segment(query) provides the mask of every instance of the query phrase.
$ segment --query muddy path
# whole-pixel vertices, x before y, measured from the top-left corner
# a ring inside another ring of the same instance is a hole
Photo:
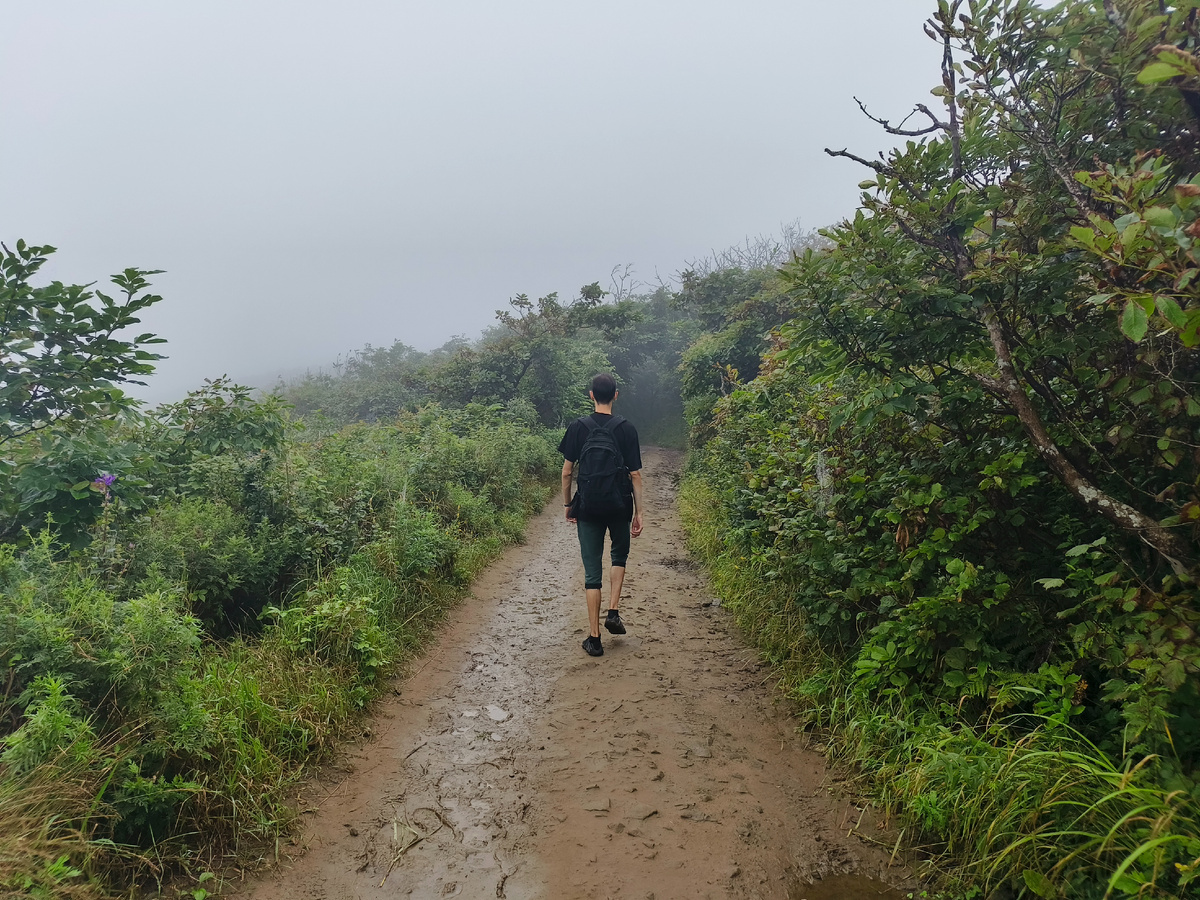
[[[771,676],[742,641],[687,553],[674,504],[681,454],[662,450],[645,453],[648,523],[645,534],[633,542],[622,604],[628,635],[604,637],[605,656],[591,659],[580,647],[586,625],[578,544],[556,498],[528,527],[527,540],[483,573],[434,646],[379,708],[370,741],[348,750],[342,764],[310,789],[299,837],[294,847],[281,849],[281,865],[237,893],[256,900],[418,897],[524,898],[901,898],[883,885],[909,886],[905,872],[888,866],[889,851],[849,836],[861,811],[830,796],[823,757],[807,749],[771,688]]]

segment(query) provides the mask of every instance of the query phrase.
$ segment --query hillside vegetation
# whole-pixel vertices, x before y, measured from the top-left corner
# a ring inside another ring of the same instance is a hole
[[[588,410],[585,385],[596,370],[618,375],[619,407],[649,443],[690,447],[681,503],[694,549],[747,633],[774,665],[803,717],[889,815],[903,844],[920,850],[942,897],[1183,898],[1200,891],[1200,600],[1200,257],[1200,1],[1069,3],[1047,9],[1029,0],[941,1],[926,28],[942,66],[932,98],[901,123],[872,117],[898,147],[878,157],[832,148],[864,191],[855,216],[817,234],[791,229],[697,261],[654,290],[631,283],[628,269],[570,299],[514,297],[481,339],[455,338],[435,351],[369,346],[266,397],[219,378],[176,403],[145,411],[120,388],[153,372],[155,336],[121,340],[151,303],[150,272],[125,270],[112,297],[90,287],[36,283],[48,246],[0,252],[4,376],[0,405],[0,894],[95,897],[268,856],[289,825],[295,785],[353,731],[389,673],[411,656],[480,566],[514,539],[557,481],[556,442],[566,421]]]
[[[740,619],[780,667],[812,723],[833,729],[838,754],[858,765],[913,839],[937,847],[981,896],[1002,886],[1040,897],[1184,897],[1199,884],[1200,608],[1195,579],[1200,553],[1200,318],[1195,241],[1199,234],[1197,3],[1068,4],[1048,10],[1018,2],[943,4],[926,29],[944,53],[937,101],[898,125],[876,120],[905,144],[874,160],[835,150],[866,169],[860,212],[824,233],[831,247],[806,252],[782,267],[775,285],[784,317],[756,379],[732,383],[712,414],[695,421],[697,444],[685,501],[694,539]]]

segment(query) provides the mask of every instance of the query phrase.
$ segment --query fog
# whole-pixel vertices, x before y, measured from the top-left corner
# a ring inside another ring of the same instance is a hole
[[[0,112],[7,136],[0,146],[0,238],[60,247],[45,274],[66,281],[96,281],[127,266],[167,270],[152,280],[165,299],[146,316],[147,328],[168,339],[158,371],[141,395],[154,400],[175,398],[207,377],[225,374],[265,387],[279,376],[328,365],[352,348],[401,341],[428,350],[457,333],[475,337],[514,293],[570,295],[628,262],[643,281],[668,278],[692,259],[795,220],[816,228],[853,213],[863,173],[851,162],[827,158],[825,146],[872,154],[892,141],[857,111],[854,95],[884,117],[899,119],[938,82],[939,50],[920,31],[933,0],[742,2],[384,2],[48,2],[8,6],[0,33]]]

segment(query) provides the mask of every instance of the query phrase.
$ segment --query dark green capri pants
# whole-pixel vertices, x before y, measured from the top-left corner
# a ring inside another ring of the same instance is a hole
[[[577,524],[578,534],[585,574],[585,589],[602,589],[602,556],[606,531],[611,535],[611,564],[617,567],[625,567],[630,547],[630,521],[589,522],[580,520]]]

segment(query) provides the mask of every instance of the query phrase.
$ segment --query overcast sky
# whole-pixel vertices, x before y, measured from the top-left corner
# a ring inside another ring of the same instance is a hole
[[[825,157],[822,147],[849,147],[869,156],[890,140],[856,111],[855,94],[882,117],[901,117],[938,82],[938,50],[920,30],[934,0],[733,0],[554,2],[207,0],[203,3],[42,0],[6,6],[0,30],[0,180],[0,237],[58,246],[48,276],[66,281],[95,281],[128,266],[167,270],[153,280],[164,299],[144,320],[170,343],[145,396],[168,400],[222,372],[268,388],[278,373],[321,367],[352,348],[402,341],[427,350],[460,333],[475,338],[514,293],[574,295],[588,281],[607,282],[613,265],[631,262],[642,279],[671,275],[692,259],[797,219],[805,227],[822,226],[852,213],[863,174],[851,162]]]

